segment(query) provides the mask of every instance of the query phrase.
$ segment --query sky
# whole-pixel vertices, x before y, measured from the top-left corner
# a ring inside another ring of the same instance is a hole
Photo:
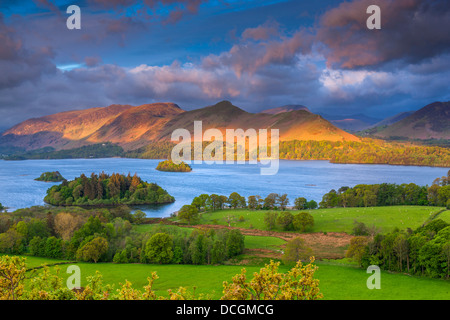
[[[432,102],[450,100],[450,0],[356,0],[350,1],[224,0],[0,0],[0,132],[26,119],[64,111],[120,104],[138,105],[156,102],[173,102],[185,110],[197,109],[226,100],[251,113],[286,105],[297,104],[307,106],[312,112],[337,116],[361,114],[381,119],[406,111],[416,110]],[[66,23],[71,14],[66,12],[69,5],[78,5],[81,11],[81,29],[68,29]],[[375,4],[381,9],[381,29],[368,29],[366,22],[371,15],[366,8]]]

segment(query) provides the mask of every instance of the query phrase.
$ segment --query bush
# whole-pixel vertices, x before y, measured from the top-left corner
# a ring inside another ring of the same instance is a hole
[[[292,229],[292,223],[294,218],[293,214],[287,211],[284,211],[279,214],[276,221],[277,221],[277,224],[284,230],[288,230]]]
[[[369,235],[369,229],[363,222],[359,222],[355,220],[354,222],[354,226],[352,230],[352,234],[356,236],[365,236]]]
[[[294,229],[303,232],[310,229],[314,226],[314,219],[312,215],[306,212],[301,212],[294,216],[292,224],[293,224]]]

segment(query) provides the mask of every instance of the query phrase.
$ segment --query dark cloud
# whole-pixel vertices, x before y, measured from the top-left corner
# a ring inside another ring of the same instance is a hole
[[[52,49],[45,46],[34,48],[24,48],[23,43],[19,36],[12,27],[6,25],[0,12],[0,41],[2,44],[0,47],[0,89],[13,87],[17,86],[26,81],[37,81],[43,74],[55,72],[55,67],[51,60],[54,56]]]
[[[415,63],[450,51],[450,40],[448,30],[450,30],[450,2],[443,0],[380,0],[376,1],[370,0],[356,0],[349,2],[344,2],[337,7],[328,11],[321,17],[317,31],[317,40],[323,42],[327,49],[324,53],[329,67],[350,69],[364,67],[376,67],[392,61],[400,60],[406,63]],[[367,7],[374,4],[378,5],[381,10],[381,30],[369,30],[366,26],[366,21],[369,16],[366,12]]]

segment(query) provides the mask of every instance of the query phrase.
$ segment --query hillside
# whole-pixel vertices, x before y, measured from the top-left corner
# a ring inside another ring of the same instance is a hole
[[[4,132],[0,138],[0,146],[4,146],[17,147],[29,150],[37,149],[47,147],[52,147],[58,149],[78,147],[82,145],[81,141],[98,130],[104,125],[122,113],[133,107],[128,105],[112,105],[104,108],[94,108],[82,110],[63,112],[38,118],[32,118],[16,125]]]
[[[198,120],[202,120],[203,131],[212,128],[216,128],[220,130],[225,137],[225,129],[236,129],[240,128],[246,130],[252,128],[256,130],[263,129],[280,129],[280,141],[299,140],[313,140],[317,141],[321,140],[334,141],[360,141],[358,138],[334,126],[328,121],[319,116],[304,110],[299,110],[279,113],[275,114],[261,113],[255,114],[247,112],[233,105],[226,100],[215,105],[204,108],[186,112],[176,116],[168,122],[164,129],[158,137],[158,141],[165,141],[169,140],[173,131],[178,128],[183,128],[189,130],[193,135],[193,123]]]
[[[280,130],[280,141],[297,140],[360,141],[357,137],[337,128],[320,116],[305,110],[296,110],[274,114],[264,113],[255,114],[246,112],[227,101],[223,101],[215,105],[190,111],[184,111],[175,104],[171,103],[161,103],[147,104],[135,107],[127,105],[114,105],[103,108],[94,108],[85,110],[65,112],[39,118],[27,120],[4,132],[0,138],[0,147],[21,148],[28,150],[34,150],[49,147],[59,150],[64,149],[78,148],[82,146],[109,142],[117,144],[127,150],[132,150],[145,146],[152,142],[159,142],[170,141],[172,132],[177,129],[184,128],[193,132],[194,121],[202,121],[204,131],[210,128],[217,128],[225,134],[225,129],[263,129],[276,128]]]
[[[415,112],[410,111],[408,112],[403,112],[390,117],[386,118],[379,122],[373,125],[372,127],[387,126],[391,125],[413,114]]]
[[[392,124],[381,130],[373,134],[377,137],[385,139],[400,139],[404,138],[411,139],[419,139],[423,140],[428,139],[450,139],[450,102],[435,102],[426,106],[403,119]]]
[[[65,112],[55,114],[39,118],[27,120],[4,132],[0,138],[0,147],[18,147],[27,150],[32,150],[49,147],[59,150],[76,148],[87,145],[105,142],[112,142],[124,146],[130,143],[136,143],[144,141],[140,146],[145,145],[164,125],[173,115],[184,112],[177,105],[170,103],[157,103],[153,104],[147,104],[136,107],[128,105],[112,105],[107,107]]]

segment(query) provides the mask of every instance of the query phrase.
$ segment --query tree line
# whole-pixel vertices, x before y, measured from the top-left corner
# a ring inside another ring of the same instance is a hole
[[[380,234],[373,235],[368,238],[364,235],[354,237],[351,241],[347,256],[353,258],[359,262],[364,269],[371,265],[376,265],[385,270],[400,272],[406,272],[410,274],[439,278],[444,278],[449,279],[450,253],[450,225],[441,219],[435,219],[429,223],[414,230],[409,229],[401,231],[397,229],[390,233],[384,235]]]
[[[110,175],[103,172],[99,174],[92,173],[90,178],[83,174],[79,177],[71,181],[64,180],[60,185],[55,185],[47,190],[47,194],[44,199],[45,202],[54,205],[106,205],[129,204],[154,204],[175,202],[174,198],[158,185],[154,183],[148,183],[144,181],[135,174],[133,176],[114,173]]]
[[[190,205],[185,205],[176,213],[179,219],[184,222],[190,224],[198,222],[201,212],[221,210],[226,208],[237,209],[264,210],[280,210],[285,211],[290,203],[286,193],[281,195],[275,193],[271,193],[264,198],[258,195],[253,195],[246,198],[238,193],[234,192],[228,196],[213,194],[201,194],[193,199]],[[293,208],[297,210],[312,209],[317,209],[317,202],[313,200],[308,201],[305,197],[299,197],[295,199]]]
[[[131,214],[129,208],[122,207],[114,209],[86,210],[76,208],[72,211],[65,209],[57,209],[53,212],[44,213],[42,208],[35,208],[1,215],[2,228],[0,235],[0,252],[13,255],[28,254],[33,256],[91,262],[139,263],[176,264],[218,264],[242,253],[244,249],[244,237],[239,230],[225,230],[221,231],[207,230],[194,230],[190,233],[183,232],[178,228],[169,228],[165,226],[157,226],[147,233],[140,233],[132,230],[132,223],[139,223],[140,219],[138,214]]]
[[[411,143],[405,143],[366,138],[361,138],[361,141],[324,141],[302,140],[280,141],[279,148],[279,158],[291,160],[328,160],[333,163],[346,163],[377,164],[434,166],[448,167],[450,162],[450,151],[448,148],[436,146],[427,146]],[[170,142],[152,143],[145,147],[125,153],[125,157],[133,157],[151,159],[169,159],[173,148],[175,144]],[[245,150],[246,159],[250,159],[248,150]],[[209,144],[203,143],[203,149]],[[225,150],[227,146],[224,142],[223,149]],[[236,151],[236,144],[234,147]],[[270,154],[270,147],[268,151]]]
[[[415,145],[411,143],[400,143],[364,138],[360,142],[348,141],[301,141],[297,140],[280,142],[279,153],[280,159],[301,160],[328,160],[333,163],[387,164],[394,165],[406,165],[437,166],[448,167],[450,162],[450,150],[447,148],[432,146]]]
[[[363,184],[357,185],[351,188],[346,186],[342,187],[337,190],[332,190],[323,196],[322,201],[318,204],[321,208],[344,207],[363,207],[380,206],[403,205],[422,205],[441,206],[450,208],[450,170],[447,175],[440,178],[435,179],[430,187],[426,186],[419,186],[413,183],[405,184],[396,184],[386,183],[369,185]]]

